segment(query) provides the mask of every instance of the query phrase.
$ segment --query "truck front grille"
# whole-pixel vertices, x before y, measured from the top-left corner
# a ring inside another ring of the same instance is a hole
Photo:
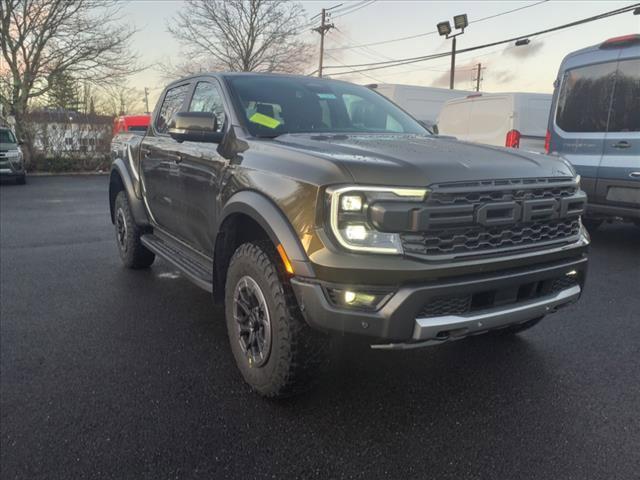
[[[575,210],[568,216],[541,215],[536,217],[535,213],[525,220],[520,215],[516,221],[509,221],[510,216],[515,217],[514,208],[519,212],[524,210],[526,204],[550,202],[572,201],[578,192],[578,185],[566,179],[534,179],[530,180],[511,180],[438,185],[434,186],[425,203],[429,223],[424,229],[400,234],[405,254],[435,260],[450,260],[458,257],[492,255],[509,250],[527,249],[572,242],[577,240],[580,230],[579,214]],[[491,212],[479,221],[478,209]],[[577,205],[585,201],[577,199]],[[463,215],[470,220],[462,221]],[[499,210],[504,205],[504,211]]]

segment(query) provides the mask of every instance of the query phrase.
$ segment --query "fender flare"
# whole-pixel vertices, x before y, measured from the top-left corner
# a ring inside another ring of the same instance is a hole
[[[274,245],[281,244],[285,251],[292,265],[296,275],[313,278],[315,274],[297,234],[284,214],[269,198],[257,192],[249,190],[244,190],[234,194],[227,202],[220,215],[219,227],[230,216],[237,213],[245,214],[257,222],[268,235]]]
[[[112,192],[114,181],[114,175],[117,175],[120,179],[124,190],[127,196],[130,208],[134,219],[137,225],[146,226],[150,225],[149,218],[146,211],[143,200],[136,195],[134,184],[126,164],[121,158],[117,158],[112,162],[109,184],[110,213],[112,222],[114,221],[113,205],[116,193]]]

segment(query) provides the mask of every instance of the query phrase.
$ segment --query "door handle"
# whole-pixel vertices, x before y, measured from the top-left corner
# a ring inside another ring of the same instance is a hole
[[[629,175],[629,177],[634,178],[640,178],[640,171],[636,172],[631,172]]]
[[[621,141],[611,145],[613,148],[624,149],[632,147],[630,146],[632,145],[628,142],[626,141]]]

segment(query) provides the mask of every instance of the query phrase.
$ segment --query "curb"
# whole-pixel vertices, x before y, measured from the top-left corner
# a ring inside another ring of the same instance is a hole
[[[110,172],[35,172],[31,173],[27,172],[27,177],[37,177],[60,176],[97,176],[108,175]]]

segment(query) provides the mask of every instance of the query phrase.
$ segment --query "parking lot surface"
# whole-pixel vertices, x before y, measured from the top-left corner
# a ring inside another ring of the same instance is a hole
[[[1,478],[109,478],[207,478],[265,478],[604,479],[640,479],[640,230],[630,225],[607,225],[594,233],[589,278],[583,299],[520,336],[506,339],[480,337],[410,352],[372,351],[362,346],[340,349],[317,389],[304,396],[280,402],[264,400],[249,391],[237,372],[228,345],[222,309],[213,307],[210,296],[179,276],[173,267],[160,259],[147,271],[127,271],[121,266],[108,213],[106,176],[29,178],[27,186],[0,185],[0,364]]]

